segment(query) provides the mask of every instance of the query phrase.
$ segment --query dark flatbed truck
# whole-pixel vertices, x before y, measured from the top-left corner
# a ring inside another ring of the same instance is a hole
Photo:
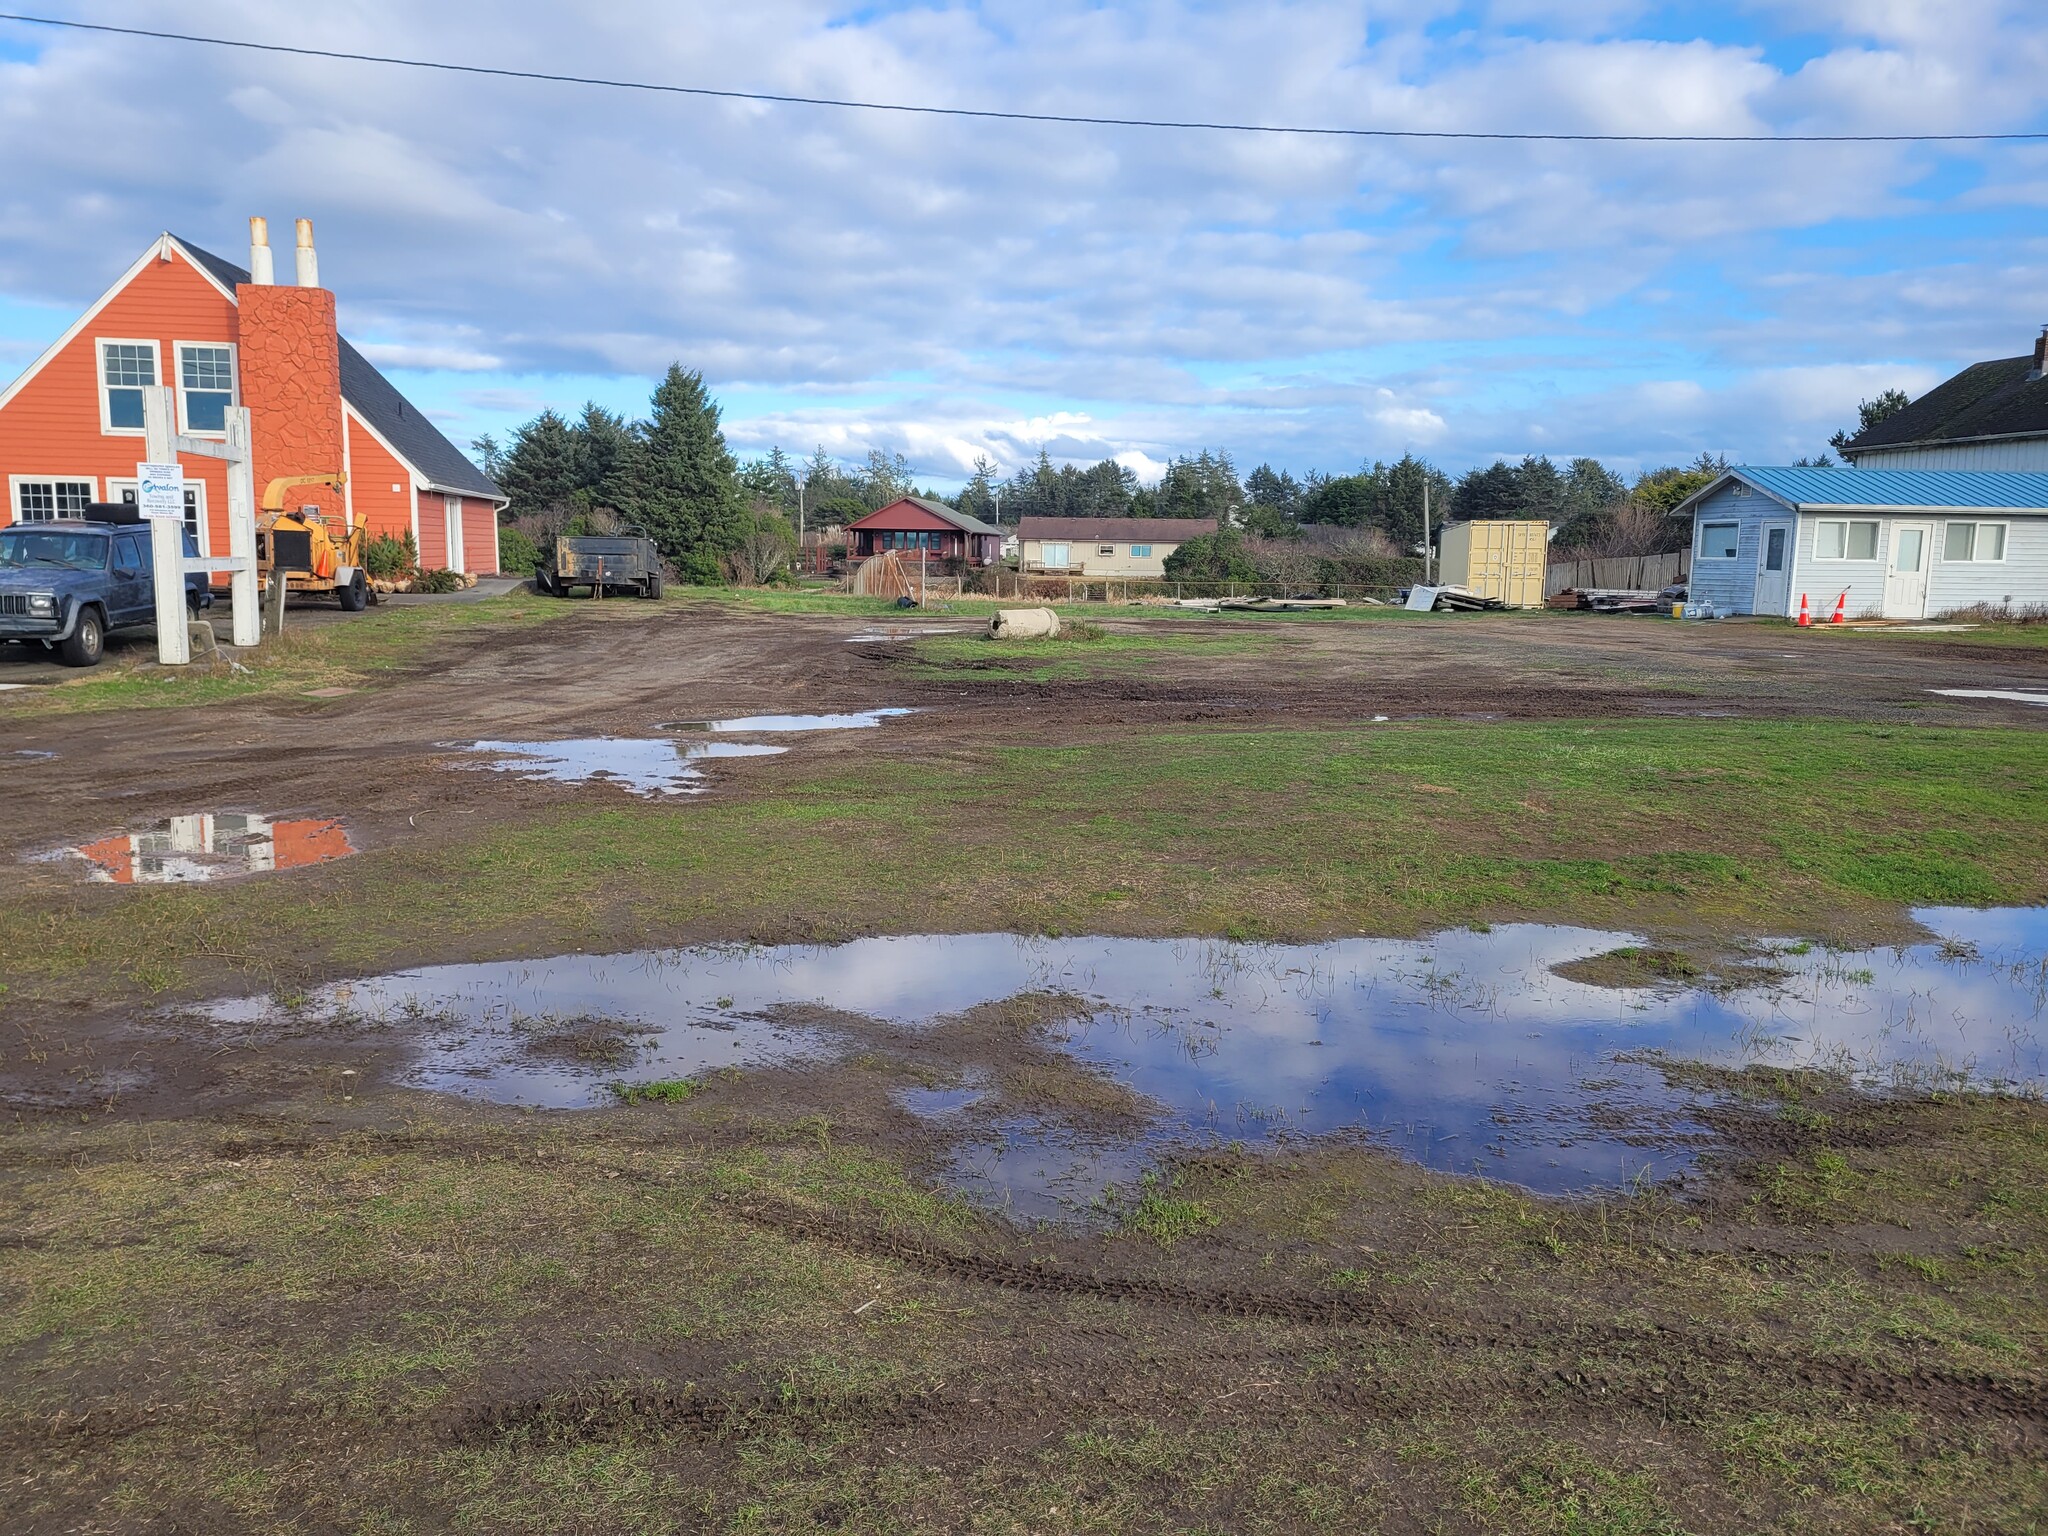
[[[592,598],[631,593],[645,599],[660,599],[663,589],[663,570],[660,556],[651,539],[636,533],[559,538],[552,567],[544,563],[536,569],[535,588],[544,593],[565,597],[576,587],[588,587]]]

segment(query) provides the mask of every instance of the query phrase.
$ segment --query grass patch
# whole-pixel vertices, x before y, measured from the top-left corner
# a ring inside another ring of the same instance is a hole
[[[607,1086],[617,1101],[624,1104],[645,1103],[679,1104],[688,1100],[699,1091],[699,1084],[690,1079],[665,1079],[638,1083],[614,1083]]]
[[[366,688],[417,665],[440,646],[459,644],[484,635],[514,632],[586,612],[581,606],[537,596],[522,588],[501,597],[429,606],[383,606],[341,621],[293,628],[288,617],[285,634],[242,659],[243,672],[221,664],[196,663],[184,668],[165,668],[140,655],[126,662],[110,661],[67,682],[0,695],[0,718],[124,709],[195,706],[330,687]],[[620,622],[616,610],[626,608],[629,620],[637,605],[603,605],[603,622]]]
[[[754,799],[732,786],[684,806],[570,803],[462,841],[403,842],[288,877],[219,886],[47,889],[0,901],[0,965],[9,1010],[44,996],[177,991],[202,976],[271,980],[275,956],[296,956],[319,968],[383,968],[423,952],[417,912],[435,912],[434,944],[531,953],[533,925],[545,922],[550,950],[697,936],[826,941],[869,930],[878,911],[895,931],[957,931],[966,912],[976,928],[1308,938],[1363,931],[1399,935],[1449,925],[1537,916],[1640,929],[1666,924],[1735,935],[1803,930],[1844,939],[1899,936],[1902,906],[1951,900],[1960,888],[1987,902],[2048,900],[2048,759],[2035,732],[1994,730],[1897,731],[1830,721],[1471,725],[1431,723],[1320,731],[1164,730],[1086,746],[990,748],[943,760],[882,758],[805,777],[795,760]]]
[[[1084,620],[1067,622],[1058,636],[1038,639],[993,639],[938,635],[916,641],[910,672],[925,678],[951,678],[966,673],[997,676],[1003,681],[1046,683],[1133,674],[1171,656],[1259,655],[1285,643],[1279,635],[1251,633],[1224,634],[1209,632],[1134,633],[1107,630],[1097,623]]]

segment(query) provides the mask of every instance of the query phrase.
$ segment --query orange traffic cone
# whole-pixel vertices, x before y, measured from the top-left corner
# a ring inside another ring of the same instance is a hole
[[[1797,621],[1798,627],[1811,627],[1811,622],[1809,608],[1808,594],[1802,593],[1799,612]]]
[[[1837,625],[1843,624],[1845,620],[1846,589],[1839,595],[1830,623]]]

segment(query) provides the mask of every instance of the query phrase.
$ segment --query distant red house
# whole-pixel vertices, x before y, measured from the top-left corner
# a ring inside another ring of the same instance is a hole
[[[174,388],[176,429],[193,437],[222,436],[225,407],[248,406],[257,488],[275,476],[346,472],[344,491],[295,490],[292,504],[316,504],[378,534],[412,534],[423,567],[487,573],[499,568],[497,512],[507,502],[501,490],[335,329],[335,294],[308,281],[317,275],[309,225],[301,233],[301,284],[276,284],[168,233],[153,241],[101,297],[0,395],[0,525],[73,516],[91,502],[131,499],[143,447],[142,388],[162,384]],[[227,555],[226,466],[216,458],[186,459],[186,521],[203,555]],[[270,259],[266,233],[252,235],[251,264],[261,269]]]
[[[922,552],[935,561],[958,561],[974,567],[992,566],[1001,559],[1003,536],[1001,530],[939,502],[908,496],[848,524],[846,531],[849,560],[858,561],[892,550],[915,558]]]

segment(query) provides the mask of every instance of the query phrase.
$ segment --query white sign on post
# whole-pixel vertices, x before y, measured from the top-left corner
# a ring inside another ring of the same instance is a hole
[[[138,503],[140,514],[143,518],[183,521],[185,514],[185,480],[182,465],[174,463],[139,463],[137,467]]]

